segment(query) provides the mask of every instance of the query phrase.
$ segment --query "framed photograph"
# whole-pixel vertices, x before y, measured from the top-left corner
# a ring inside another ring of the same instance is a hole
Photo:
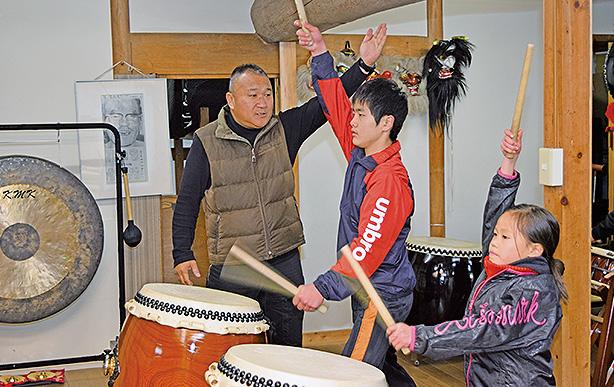
[[[165,79],[125,79],[127,80],[77,81],[75,85],[77,122],[105,122],[114,125],[120,133],[121,148],[126,152],[124,162],[128,170],[131,196],[161,195],[174,194],[168,118],[167,89]],[[81,165],[81,178],[96,199],[115,198],[115,173],[114,136],[107,130],[100,131],[80,131],[78,140]]]

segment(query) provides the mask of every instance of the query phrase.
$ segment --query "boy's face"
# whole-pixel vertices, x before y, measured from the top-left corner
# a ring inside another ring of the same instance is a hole
[[[384,116],[378,124],[367,105],[357,101],[353,106],[354,115],[350,122],[352,135],[352,141],[355,146],[365,149],[368,155],[370,153],[368,150],[379,144],[390,143],[389,134],[391,126],[390,122],[394,118],[391,116]]]

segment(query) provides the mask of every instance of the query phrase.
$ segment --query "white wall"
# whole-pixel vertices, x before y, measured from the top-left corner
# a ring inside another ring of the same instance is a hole
[[[184,32],[233,33],[253,33],[254,29],[250,17],[250,10],[253,0],[233,0],[233,7],[219,6],[217,2],[197,0],[175,0],[171,2],[164,0],[130,0],[131,32]],[[356,22],[330,30],[329,32],[354,33],[351,29],[357,29],[361,34],[364,30],[361,25],[372,20],[385,20],[390,23],[414,21],[420,23],[420,31],[411,33],[426,35],[426,10],[425,3],[416,3],[396,9],[382,12],[373,18],[373,16],[364,18]],[[394,34],[401,33],[393,28],[389,33]],[[370,22],[367,26],[372,26]]]
[[[593,34],[614,34],[614,0],[595,0],[593,3],[592,17],[593,21]]]
[[[474,61],[466,75],[469,88],[468,95],[458,106],[454,115],[452,134],[446,145],[446,220],[448,237],[480,242],[482,212],[490,179],[498,167],[502,156],[499,147],[503,129],[510,127],[511,123],[525,51],[527,43],[533,43],[535,47],[531,71],[526,93],[526,97],[521,126],[524,130],[523,149],[517,168],[522,176],[522,184],[517,198],[518,202],[543,204],[543,189],[538,183],[537,157],[538,149],[543,143],[543,61],[542,13],[540,4],[534,11],[515,13],[452,17],[445,19],[445,36],[466,34],[476,46]]]

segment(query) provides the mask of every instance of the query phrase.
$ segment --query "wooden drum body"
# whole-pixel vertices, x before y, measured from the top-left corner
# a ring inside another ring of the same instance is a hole
[[[306,386],[313,387],[383,387],[387,386],[384,374],[374,366],[343,356],[311,349],[272,345],[245,344],[230,348],[218,362],[212,363],[205,375],[206,380],[209,385],[215,387],[240,387],[244,386],[261,387],[271,386],[288,387]]]
[[[130,314],[122,329],[119,340],[119,376],[113,385],[122,387],[145,386],[195,386],[203,384],[204,373],[212,362],[216,361],[231,347],[238,344],[265,343],[265,332],[268,327],[258,303],[249,298],[222,291],[190,286],[170,284],[147,284],[137,294],[134,299],[127,302],[126,307]]]
[[[462,318],[471,290],[482,270],[482,252],[479,244],[445,238],[409,237],[406,244],[414,271],[416,275],[416,284],[412,309],[406,321],[410,325],[424,324],[433,325],[446,321]]]

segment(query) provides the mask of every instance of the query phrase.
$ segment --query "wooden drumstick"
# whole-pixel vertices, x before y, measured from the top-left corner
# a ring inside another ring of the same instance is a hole
[[[520,127],[520,123],[522,114],[525,97],[526,87],[528,82],[528,78],[530,70],[534,45],[532,44],[528,44],[525,54],[525,56],[519,88],[512,123],[511,129],[514,137],[515,138],[517,134]]]
[[[303,2],[303,0],[295,0],[295,4],[297,9],[297,11],[301,25],[302,30],[306,33],[310,33],[309,32],[304,26],[304,24],[308,22]]]
[[[381,316],[386,326],[389,327],[395,324],[395,321],[383,302],[379,295],[359,263],[353,258],[352,253],[349,247],[346,245],[341,248],[341,252],[352,268],[358,279],[361,285],[368,295],[371,300],[374,304],[378,312]],[[401,348],[402,353],[406,355],[410,354],[410,350],[407,348]]]
[[[303,24],[308,22],[304,6],[303,1],[304,0],[295,0],[295,3],[297,10],[298,15],[301,22]]]
[[[513,116],[511,129],[512,133],[512,137],[515,139],[517,136],[520,126],[526,90],[527,83],[530,70],[534,44],[528,44],[525,54],[525,57],[521,77],[520,83]],[[506,153],[505,156],[510,159],[511,159],[516,155]]]
[[[263,275],[293,295],[298,294],[298,287],[263,263],[252,256],[244,250],[235,244],[231,248],[229,252],[231,254],[250,267],[254,270]],[[322,313],[326,313],[328,309],[327,305],[323,303],[316,309]]]

